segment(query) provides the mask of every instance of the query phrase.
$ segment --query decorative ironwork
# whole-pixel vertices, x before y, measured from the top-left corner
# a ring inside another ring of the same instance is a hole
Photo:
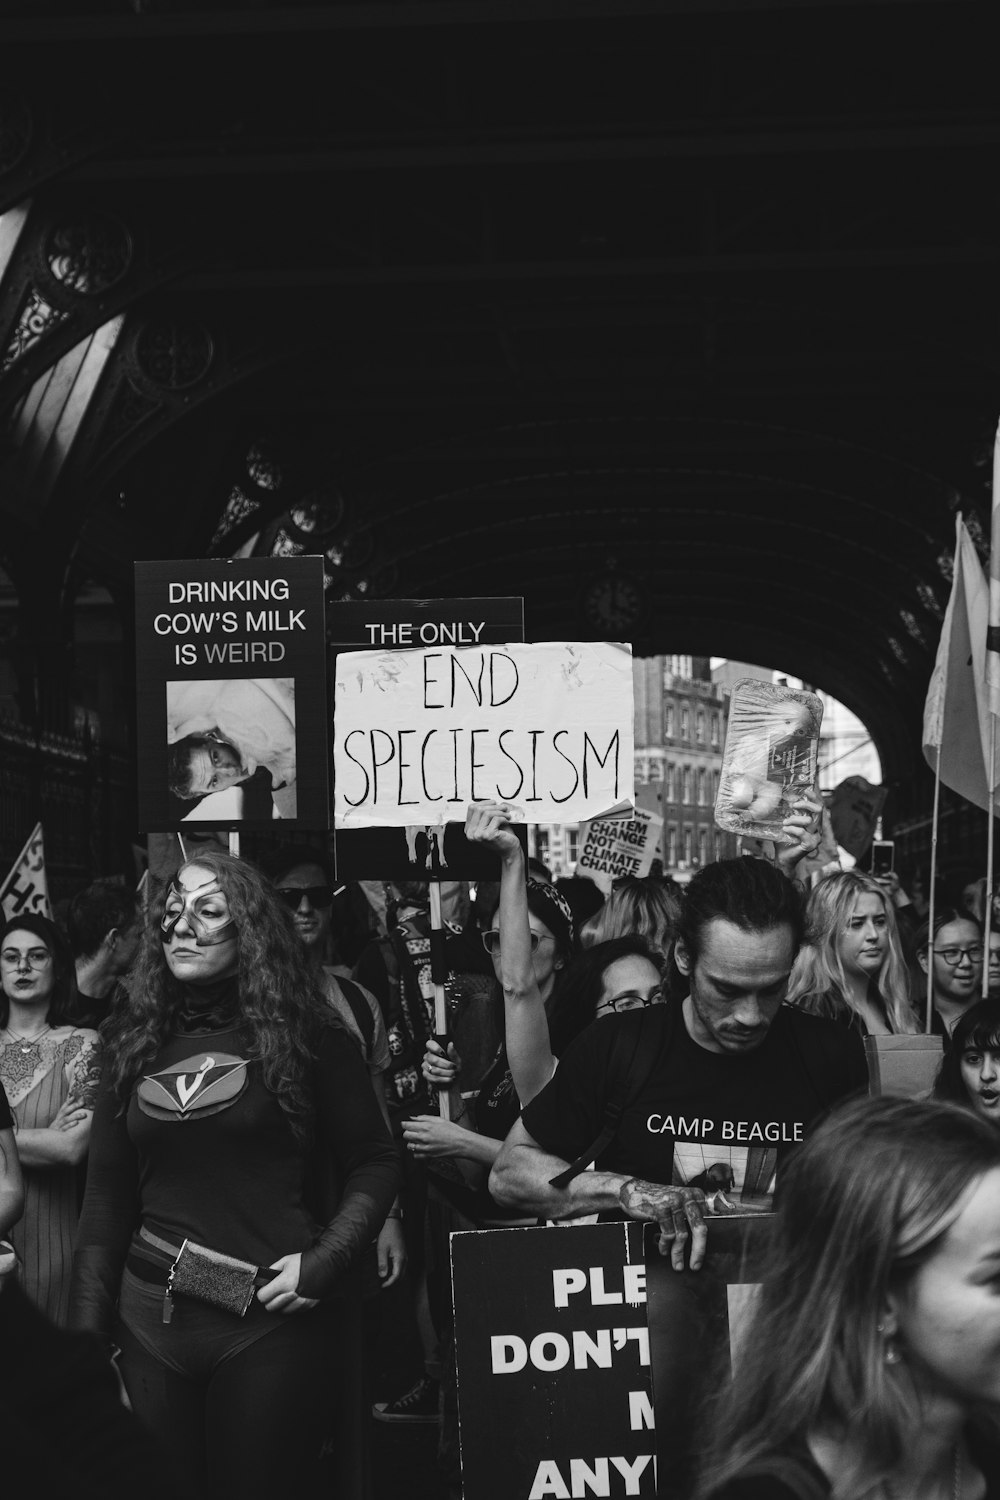
[[[303,545],[291,537],[285,528],[280,528],[275,535],[270,550],[271,556],[286,557],[300,556],[304,550]]]
[[[143,421],[161,408],[161,403],[137,389],[130,380],[124,380],[115,397],[102,432],[102,446],[109,448],[126,436]]]
[[[259,446],[254,445],[248,451],[246,458],[248,476],[257,487],[269,491],[277,490],[283,482],[284,474],[279,464]]]
[[[925,581],[919,581],[916,586],[918,596],[922,605],[933,617],[939,621],[943,619],[944,611],[938,600],[933,588]]]
[[[30,110],[24,97],[8,92],[5,84],[5,97],[0,105],[0,175],[13,171],[24,159],[30,147],[34,134],[34,126]]]
[[[332,488],[312,492],[301,502],[289,511],[290,527],[313,540],[329,535],[339,527],[346,513],[346,502],[339,490]],[[338,555],[334,561],[341,561]]]
[[[83,295],[94,296],[107,292],[126,276],[132,261],[132,241],[127,229],[119,220],[109,214],[95,214],[87,220],[58,226],[51,230],[46,241],[46,260],[53,277],[67,290]]]
[[[924,634],[914,614],[907,609],[900,609],[900,617],[906,630],[913,640],[922,646],[927,644]]]
[[[0,362],[0,373],[7,371],[15,364],[51,330],[66,320],[68,313],[51,305],[36,289],[32,288],[27,297]]]
[[[233,488],[210,544],[210,550],[214,550],[217,545],[242,521],[260,509],[259,502],[248,497],[238,485]]]
[[[357,569],[366,567],[373,559],[376,549],[376,539],[373,531],[368,527],[353,532],[345,539],[343,550],[343,564],[346,568]]]
[[[898,639],[893,636],[887,636],[887,642],[893,654],[900,663],[904,665],[908,665],[908,657],[905,649]]]
[[[169,391],[180,391],[194,386],[208,374],[214,358],[214,345],[211,335],[202,325],[179,317],[168,316],[146,324],[137,337],[134,355],[142,373],[151,383]]]

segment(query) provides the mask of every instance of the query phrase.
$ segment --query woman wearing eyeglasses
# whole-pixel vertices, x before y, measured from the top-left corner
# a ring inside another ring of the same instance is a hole
[[[935,1031],[939,1034],[950,1035],[961,1015],[980,997],[984,954],[982,932],[978,922],[967,912],[951,907],[936,913],[933,930],[924,924],[917,937],[917,959],[924,974],[931,973]]]
[[[24,1176],[25,1213],[10,1235],[20,1260],[20,1280],[29,1299],[58,1324],[67,1322],[73,1241],[78,1219],[77,1167],[86,1157],[100,1071],[100,1047],[96,1031],[67,1023],[72,981],[72,958],[55,926],[43,917],[29,914],[7,921],[0,930],[0,1078],[15,1121],[17,1150]]]
[[[74,1263],[73,1324],[120,1346],[120,1370],[134,1410],[160,1443],[177,1492],[263,1500],[313,1489],[320,1447],[329,1429],[331,1392],[357,1375],[353,1357],[358,1262],[385,1219],[398,1183],[395,1152],[356,1048],[311,980],[287,910],[252,866],[213,850],[186,862],[152,908],[127,1002],[108,1023],[106,1079],[98,1102],[91,1162]]]
[[[865,1034],[915,1034],[920,1028],[909,1001],[909,981],[892,904],[883,889],[871,878],[856,869],[828,874],[813,887],[806,905],[805,940],[796,958],[788,986],[787,1002],[811,1013],[843,1021]]]

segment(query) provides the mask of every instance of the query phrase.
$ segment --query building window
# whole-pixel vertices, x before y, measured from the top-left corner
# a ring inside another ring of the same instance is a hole
[[[698,856],[700,865],[703,867],[709,862],[708,849],[708,832],[705,827],[701,827],[698,832]]]
[[[676,825],[672,824],[667,827],[667,863],[668,867],[675,867],[677,863],[678,841],[678,831]]]
[[[688,805],[691,803],[691,771],[690,767],[684,766],[681,772],[681,802]]]
[[[647,768],[647,762],[644,756],[637,754],[634,757],[634,774],[636,782],[640,784],[644,784],[648,781]]]
[[[714,833],[714,858],[717,862],[722,859],[722,836],[720,831],[716,830]]]
[[[685,865],[690,866],[693,856],[693,833],[691,825],[685,825],[683,832],[683,857]]]
[[[667,704],[665,708],[665,734],[667,738],[674,738],[676,733],[675,712],[675,708],[673,704]]]
[[[675,802],[677,799],[676,780],[676,769],[674,763],[667,763],[666,767],[665,788],[665,797],[668,802]]]
[[[652,782],[662,782],[664,778],[664,763],[659,757],[651,756],[649,763],[649,780]]]
[[[704,710],[698,709],[696,716],[696,743],[703,744],[705,740],[705,727],[706,723]]]
[[[570,864],[575,864],[578,857],[579,849],[579,828],[568,828],[566,831],[566,845],[567,859]]]
[[[714,747],[719,747],[720,741],[721,717],[719,711],[713,711],[711,718],[711,733],[712,737],[711,742]]]
[[[690,711],[688,705],[682,705],[680,712],[680,732],[682,740],[690,740]]]
[[[699,768],[697,774],[697,797],[698,805],[703,806],[707,805],[708,786],[707,779],[707,771],[703,768]]]
[[[720,778],[720,774],[717,770],[712,772],[711,779],[711,785],[712,789],[711,794],[713,806],[718,799]]]

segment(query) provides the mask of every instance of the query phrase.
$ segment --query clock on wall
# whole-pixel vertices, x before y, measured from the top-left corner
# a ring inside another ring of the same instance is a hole
[[[591,581],[585,588],[582,602],[584,615],[589,625],[611,638],[624,634],[634,627],[641,615],[643,606],[643,592],[635,580],[623,574],[613,573],[603,575]]]

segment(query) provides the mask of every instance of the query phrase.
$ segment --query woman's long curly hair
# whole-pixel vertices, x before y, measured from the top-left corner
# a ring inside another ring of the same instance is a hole
[[[909,1000],[909,976],[901,945],[893,905],[881,887],[870,877],[857,870],[835,872],[821,879],[809,895],[805,913],[806,921],[804,942],[796,958],[787,992],[788,1003],[829,1016],[853,1011],[850,988],[838,947],[859,899],[866,894],[878,896],[886,919],[888,942],[886,956],[874,981],[890,1031],[894,1034],[914,1034],[920,1029]]]
[[[926,1418],[903,1338],[899,1338],[899,1361],[887,1363],[886,1311],[891,1296],[905,1297],[918,1270],[932,1257],[965,1205],[969,1188],[1000,1165],[1000,1132],[969,1111],[943,1104],[882,1097],[840,1105],[791,1157],[777,1187],[777,1215],[764,1281],[748,1327],[742,1331],[735,1377],[719,1397],[703,1450],[707,1455],[696,1497],[706,1500],[737,1475],[750,1475],[765,1458],[822,1433],[845,1447],[851,1470],[833,1489],[833,1500],[883,1493],[878,1484],[891,1477]],[[985,1406],[971,1415],[996,1439],[997,1415]]]
[[[179,872],[194,867],[211,872],[224,893],[237,930],[239,1019],[249,1057],[261,1062],[265,1087],[275,1095],[299,1144],[307,1143],[312,1133],[313,1111],[309,1079],[321,1029],[336,1021],[311,977],[289,913],[266,880],[250,865],[219,851],[207,851],[184,862]],[[166,962],[160,926],[166,899],[165,889],[151,902],[142,943],[130,980],[128,998],[102,1028],[110,1082],[123,1106],[146,1065],[163,1045],[183,1004],[188,988],[171,973]]]

